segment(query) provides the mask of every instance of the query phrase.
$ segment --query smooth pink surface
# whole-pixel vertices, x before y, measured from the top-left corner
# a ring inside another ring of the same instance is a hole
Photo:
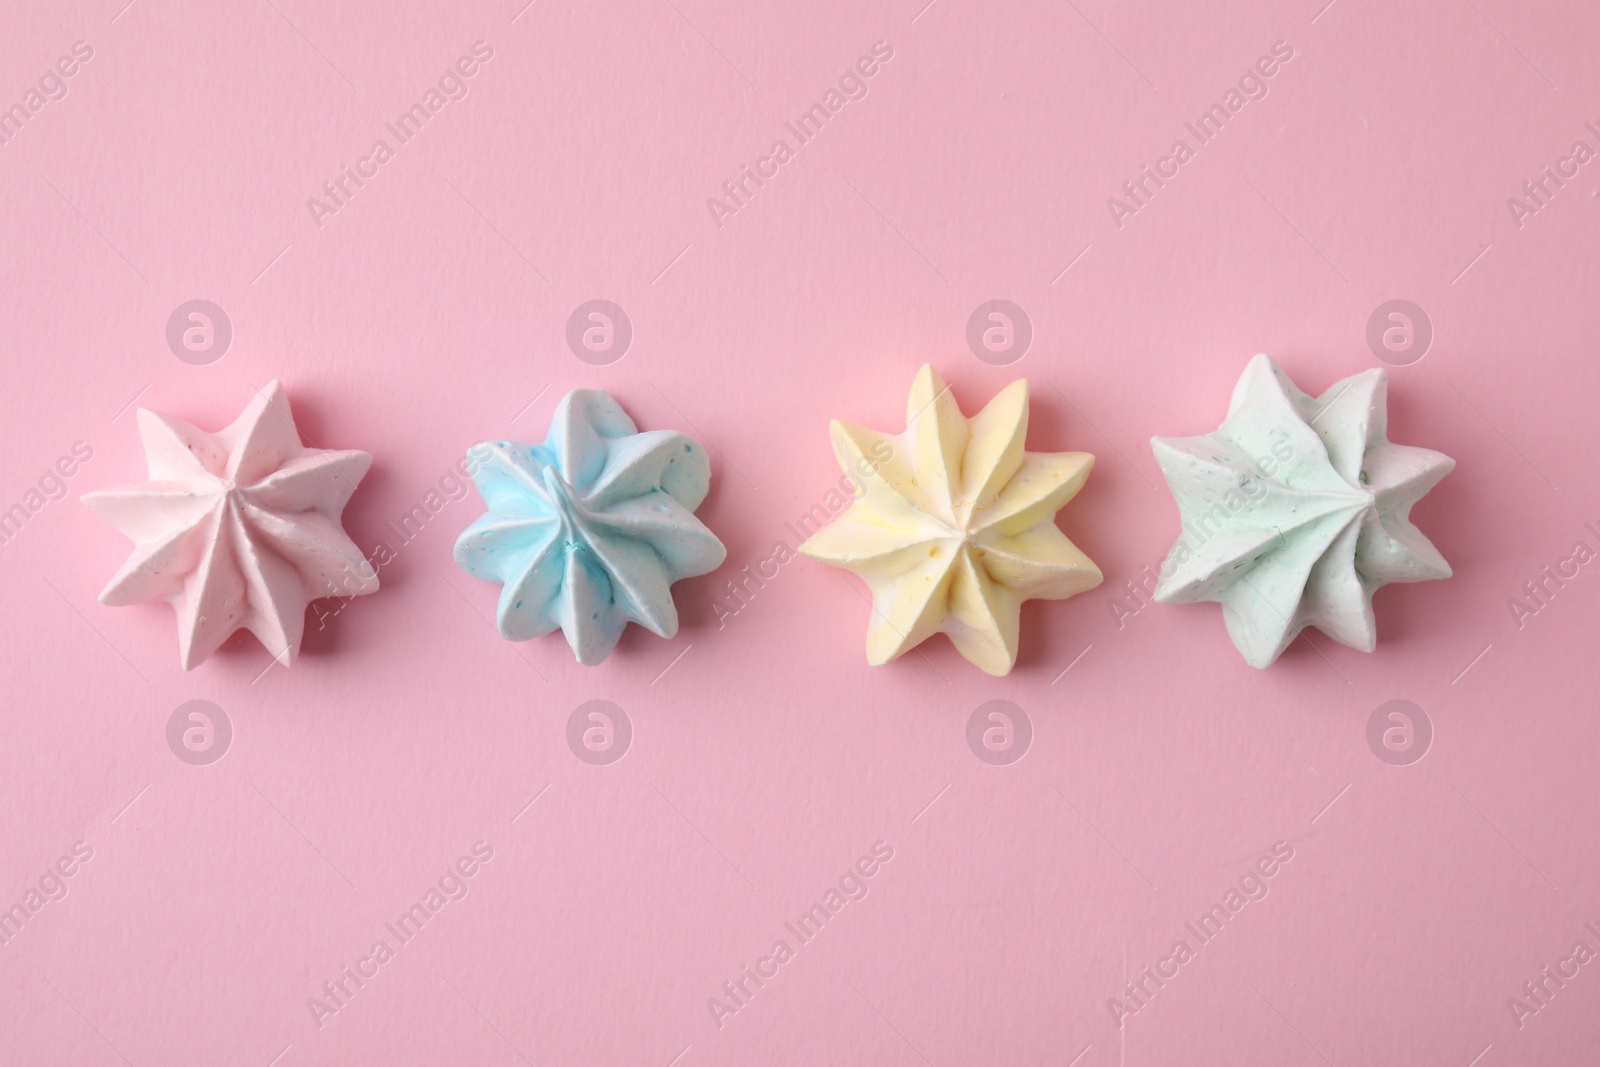
[[[1600,926],[1594,650],[1600,583],[1591,562],[1518,627],[1507,601],[1600,530],[1595,456],[1596,162],[1517,228],[1505,201],[1600,124],[1600,10],[1580,2],[1113,4],[564,2],[356,4],[2,1],[0,105],[19,99],[79,39],[95,54],[0,152],[4,508],[82,440],[94,456],[0,551],[4,669],[0,899],[17,902],[80,840],[94,855],[0,952],[0,1063],[1145,1064],[1581,1064],[1600,1047],[1600,966],[1586,965],[1519,1029],[1506,1002]],[[1268,672],[1244,666],[1212,605],[1113,612],[1122,584],[1161,559],[1178,528],[1147,439],[1214,429],[1246,358],[1266,350],[1311,392],[1369,365],[1367,316],[1392,297],[1422,305],[1437,333],[1424,360],[1391,371],[1391,436],[1459,460],[1414,516],[1455,567],[1453,580],[1383,590],[1375,655],[1302,639]],[[994,681],[938,641],[884,669],[864,666],[865,605],[845,576],[795,559],[720,627],[712,601],[836,483],[828,418],[898,431],[913,370],[936,364],[969,412],[1018,373],[1034,382],[1032,448],[1096,452],[1096,471],[1060,523],[1107,573],[1101,590],[1026,609],[1019,669]],[[684,429],[712,449],[714,489],[701,514],[731,552],[722,571],[678,586],[685,627],[671,643],[634,630],[603,668],[579,668],[559,637],[512,647],[487,624],[497,593],[451,563],[453,538],[481,510],[476,496],[450,502],[403,548],[388,529],[481,437],[540,438],[559,395],[580,385],[610,389],[642,426]],[[168,608],[102,608],[94,599],[129,547],[75,497],[144,476],[130,400],[216,429],[271,377],[283,378],[307,442],[376,456],[345,517],[357,544],[395,548],[380,589],[309,629],[304,658],[285,671],[246,635],[186,676]],[[895,51],[855,100],[720,229],[705,203],[881,39]],[[1120,230],[1105,205],[1278,40],[1296,56]],[[305,204],[480,39],[494,58],[320,230]],[[720,1029],[706,1005],[879,840],[893,860]],[[479,840],[494,850],[467,886],[320,1028],[306,1005]],[[1107,1004],[1280,839],[1295,856],[1119,1030]],[[999,296],[1027,309],[1036,337],[1014,367],[979,363],[963,337],[971,309]],[[594,297],[625,307],[636,335],[620,363],[591,368],[566,349],[567,315]],[[1367,716],[1394,697],[1425,708],[1437,735],[1420,763],[1390,767],[1367,748]],[[194,297],[226,308],[236,335],[221,361],[191,367],[166,347],[168,314]],[[236,733],[220,763],[190,767],[167,749],[167,718],[191,698],[225,708]],[[1034,723],[1032,751],[1007,768],[980,763],[964,738],[973,708],[1013,700]],[[581,763],[565,741],[572,709],[598,697],[627,710],[633,749],[610,767]]]

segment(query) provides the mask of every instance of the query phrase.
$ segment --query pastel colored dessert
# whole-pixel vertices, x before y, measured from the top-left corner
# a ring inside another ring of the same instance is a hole
[[[1386,375],[1382,369],[1370,369],[1339,382],[1315,399],[1301,391],[1268,355],[1254,356],[1234,390],[1226,419],[1216,432],[1192,438],[1152,438],[1153,450],[1179,508],[1183,533],[1163,563],[1154,595],[1161,603],[1219,602],[1230,637],[1250,666],[1269,667],[1304,627],[1312,626],[1339,642],[1369,653],[1377,643],[1372,594],[1384,584],[1448,578],[1452,571],[1437,549],[1409,520],[1410,508],[1454,467],[1453,459],[1434,451],[1391,443],[1387,438]]]
[[[725,561],[726,547],[693,515],[710,490],[710,466],[705,450],[688,436],[672,431],[641,431],[611,396],[599,390],[576,390],[560,401],[544,443],[483,442],[468,451],[469,470],[488,511],[461,534],[454,549],[457,563],[473,577],[503,585],[497,616],[498,630],[509,641],[529,640],[561,629],[580,664],[597,665],[613,650],[627,624],[633,622],[666,639],[676,635],[680,619],[669,586],[682,579],[709,573]]]
[[[135,542],[134,552],[99,597],[107,606],[166,601],[177,613],[182,669],[193,670],[238,629],[248,630],[285,666],[299,654],[308,602],[323,596],[353,597],[378,590],[377,574],[341,526],[342,510],[372,462],[365,452],[321,450],[302,446],[282,384],[274,380],[257,393],[234,423],[217,433],[207,433],[176,417],[142,409],[136,413],[151,480],[84,495],[83,502]]]
[[[1101,583],[1101,571],[1055,526],[1054,515],[1083,487],[1094,459],[1089,453],[1029,453],[1024,448],[1029,413],[1027,381],[1018,379],[998,394],[975,416],[967,419],[933,367],[925,365],[916,374],[908,401],[906,431],[893,436],[835,420],[831,425],[832,444],[840,467],[858,483],[859,495],[846,511],[799,547],[802,554],[859,575],[872,594],[865,652],[870,665],[886,664],[937,633],[945,633],[964,657],[990,675],[1008,675],[1017,659],[1021,604],[1028,599],[1066,599]]]

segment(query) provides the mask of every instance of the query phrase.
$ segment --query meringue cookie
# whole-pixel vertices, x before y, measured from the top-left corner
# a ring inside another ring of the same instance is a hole
[[[1267,355],[1256,355],[1238,382],[1224,424],[1214,433],[1190,438],[1152,438],[1154,453],[1178,505],[1184,532],[1162,566],[1154,597],[1163,603],[1220,602],[1231,639],[1251,666],[1267,668],[1305,626],[1314,626],[1336,641],[1370,653],[1377,642],[1371,595],[1384,584],[1448,578],[1452,570],[1434,546],[1409,520],[1410,508],[1454,467],[1454,461],[1440,453],[1387,441],[1386,372],[1373,368],[1339,382],[1315,399],[1302,392]]]
[[[891,661],[936,633],[944,632],[963,656],[990,675],[1008,675],[1017,657],[1021,602],[1030,599],[1065,599],[1100,584],[1102,573],[1054,524],[1054,514],[1082,488],[1094,460],[1088,453],[1027,453],[1024,448],[1028,417],[1028,382],[1015,380],[971,420],[965,417],[934,368],[924,364],[915,377],[908,402],[906,431],[890,436],[835,420],[831,425],[832,444],[841,468],[855,475],[861,492],[844,514],[799,546],[802,554],[861,576],[873,596],[866,646],[869,665]]]
[[[468,450],[472,478],[489,511],[459,535],[454,558],[473,577],[503,585],[497,616],[498,631],[509,641],[528,640],[561,628],[580,664],[597,665],[612,651],[628,622],[635,622],[661,637],[674,637],[679,623],[670,583],[712,571],[726,559],[726,548],[693,514],[710,490],[709,460],[701,445],[674,431],[640,431],[613,398],[599,390],[576,390],[559,402],[545,443],[483,442]]]
[[[341,527],[342,510],[372,461],[367,452],[308,449],[301,444],[282,384],[274,380],[255,396],[232,425],[213,435],[172,416],[141,409],[136,413],[151,480],[84,495],[83,502],[136,543],[132,555],[99,596],[102,603],[115,606],[160,601],[171,603],[178,615],[181,665],[191,671],[239,628],[251,631],[282,665],[289,665],[299,652],[308,602],[322,596],[352,597],[377,591],[377,574]]]

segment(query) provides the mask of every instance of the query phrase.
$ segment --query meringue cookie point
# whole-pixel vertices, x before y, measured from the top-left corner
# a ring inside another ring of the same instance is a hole
[[[963,656],[990,675],[1008,675],[1017,657],[1021,602],[1030,599],[1064,599],[1100,584],[1101,572],[1054,524],[1054,514],[1082,488],[1094,460],[1088,453],[1029,453],[1024,450],[1028,416],[1028,384],[1014,380],[973,417],[966,418],[931,364],[916,373],[908,400],[906,431],[894,436],[835,420],[829,430],[839,466],[858,483],[858,497],[839,518],[810,537],[798,550],[807,557],[856,573],[873,594],[866,649],[869,665],[886,664],[936,633],[944,632]]]
[[[1304,627],[1313,626],[1340,642],[1369,653],[1377,646],[1372,594],[1384,584],[1448,578],[1452,569],[1408,517],[1412,506],[1454,468],[1454,460],[1435,451],[1390,443],[1387,437],[1386,374],[1382,369],[1367,370],[1333,385],[1319,398],[1304,394],[1269,356],[1257,355],[1249,362],[1234,391],[1226,419],[1216,432],[1189,438],[1152,438],[1152,449],[1178,505],[1183,533],[1164,561],[1153,597],[1162,603],[1220,602],[1229,635],[1249,665],[1269,667]]]
[[[716,569],[726,558],[726,548],[693,514],[709,492],[711,467],[703,447],[685,435],[671,431],[641,431],[607,392],[586,389],[570,392],[557,406],[547,438],[541,445],[504,441],[480,443],[468,451],[474,462],[473,480],[488,509],[457,540],[454,559],[471,576],[503,585],[495,623],[506,640],[528,640],[561,629],[580,664],[596,665],[609,655],[629,621],[669,639],[680,625],[669,585]]]
[[[231,426],[210,434],[178,418],[141,408],[136,415],[150,480],[83,495],[83,502],[135,542],[133,553],[100,595],[101,603],[114,606],[162,601],[172,604],[179,618],[180,663],[191,671],[238,629],[250,630],[281,664],[290,665],[300,650],[307,604],[319,597],[364,595],[378,589],[376,572],[341,527],[342,510],[372,461],[367,452],[308,449],[301,444],[282,384],[275,379],[256,394]]]

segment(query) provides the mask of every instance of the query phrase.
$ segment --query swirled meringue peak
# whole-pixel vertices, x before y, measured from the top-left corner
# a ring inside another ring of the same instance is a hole
[[[1183,532],[1163,563],[1154,595],[1162,603],[1220,602],[1229,636],[1251,667],[1269,667],[1304,627],[1315,627],[1336,641],[1369,653],[1377,643],[1372,594],[1384,584],[1448,578],[1452,570],[1439,552],[1409,520],[1410,508],[1455,467],[1453,459],[1434,451],[1391,443],[1387,437],[1386,376],[1382,369],[1370,369],[1334,384],[1320,398],[1304,394],[1271,358],[1259,354],[1250,361],[1236,387],[1223,425],[1213,433],[1187,438],[1152,438],[1154,453],[1179,508]]]
[[[907,405],[907,430],[891,436],[837,420],[831,424],[832,443],[839,465],[860,487],[860,495],[836,521],[818,531],[798,549],[810,558],[854,572],[866,583],[873,599],[866,640],[867,661],[874,666],[891,661],[935,634],[943,631],[964,657],[989,675],[1007,675],[1018,654],[1021,603],[1029,599],[1066,599],[1101,583],[1101,571],[1055,526],[1055,513],[1076,495],[1087,479],[1094,457],[1087,453],[1032,453],[1024,450],[1029,410],[1027,380],[1013,381],[972,418],[966,417],[933,367],[924,364],[914,379]]]
[[[83,495],[83,502],[135,542],[133,554],[100,595],[102,604],[117,605],[165,601],[177,610],[181,667],[193,670],[238,629],[250,630],[283,665],[291,665],[300,648],[308,603],[321,596],[353,597],[378,590],[377,573],[340,526],[343,508],[372,463],[369,453],[303,447],[282,384],[274,380],[256,395],[233,424],[213,435],[174,417],[142,409],[136,413],[151,480]]]
[[[709,493],[710,469],[705,449],[677,431],[640,431],[616,401],[602,390],[575,390],[557,405],[546,441],[536,445],[507,441],[481,442],[468,451],[469,469],[488,510],[461,534],[455,546],[455,561],[473,577],[502,585],[496,626],[506,640],[528,640],[561,629],[580,664],[597,665],[612,651],[629,621],[669,639],[680,625],[670,586],[675,581],[711,572],[725,560],[726,548],[693,514]]]

